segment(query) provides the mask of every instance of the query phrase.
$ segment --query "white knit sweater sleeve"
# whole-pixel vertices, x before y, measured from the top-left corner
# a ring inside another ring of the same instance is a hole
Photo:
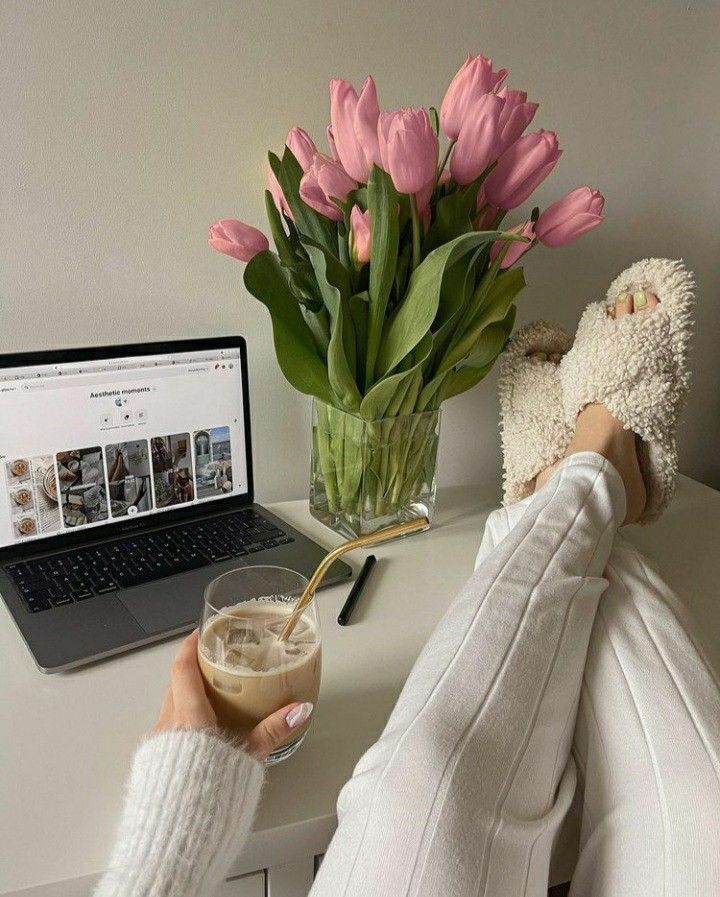
[[[249,834],[263,782],[264,766],[241,749],[211,731],[173,730],[155,735],[144,742],[136,752],[127,786],[125,803],[109,869],[94,892],[97,897],[210,897],[226,874]]]

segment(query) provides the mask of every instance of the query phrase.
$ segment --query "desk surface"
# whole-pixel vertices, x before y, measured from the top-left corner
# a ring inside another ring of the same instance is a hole
[[[46,676],[37,671],[4,606],[0,601],[0,646],[2,762],[0,766],[1,819],[0,895],[103,871],[121,806],[124,779],[138,741],[155,721],[177,638],[75,672]],[[497,501],[495,487],[441,489],[436,523],[431,531],[375,550],[379,560],[349,627],[339,627],[335,620],[348,592],[347,584],[322,591],[319,602],[323,629],[323,685],[313,726],[303,747],[292,759],[270,771],[254,832],[233,871],[237,875],[277,863],[280,850],[285,861],[322,852],[333,830],[336,796],[361,754],[378,736],[417,654],[453,596],[471,571],[484,520]],[[627,529],[624,534],[652,560],[689,608],[710,663],[720,672],[720,605],[716,583],[720,580],[720,492],[683,477],[672,509],[655,527]],[[306,500],[270,505],[278,515],[329,548],[340,540],[308,515]],[[357,571],[366,553],[360,550],[349,557]]]

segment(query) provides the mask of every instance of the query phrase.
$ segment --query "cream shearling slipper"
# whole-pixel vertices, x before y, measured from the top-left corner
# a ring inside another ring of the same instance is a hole
[[[591,403],[602,403],[628,429],[639,435],[638,456],[647,492],[647,503],[639,522],[646,523],[656,519],[668,504],[674,491],[678,464],[676,442],[677,421],[688,391],[690,378],[688,352],[692,329],[694,304],[693,279],[682,262],[665,259],[646,259],[633,264],[610,285],[606,300],[589,304],[580,321],[573,348],[562,360],[560,370],[566,423],[573,423],[581,409]],[[648,290],[658,297],[658,305],[652,309],[639,311],[614,319],[607,313],[622,293]]]
[[[569,426],[564,419],[559,363],[528,357],[528,353],[537,352],[565,354],[572,347],[572,336],[558,324],[535,320],[514,333],[499,361],[499,394],[501,414],[500,422],[504,472],[503,481],[504,496],[503,503],[509,505],[533,493],[535,476],[564,455],[574,430],[574,421]]]

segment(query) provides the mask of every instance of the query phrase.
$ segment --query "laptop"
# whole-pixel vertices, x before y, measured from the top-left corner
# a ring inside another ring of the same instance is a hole
[[[309,577],[327,551],[254,501],[246,343],[235,337],[0,355],[0,592],[40,671],[59,672],[193,629],[198,624],[205,586],[218,575],[242,565],[266,564],[292,568]],[[349,565],[335,562],[325,585],[351,576]],[[276,461],[281,466],[284,452],[280,447]]]

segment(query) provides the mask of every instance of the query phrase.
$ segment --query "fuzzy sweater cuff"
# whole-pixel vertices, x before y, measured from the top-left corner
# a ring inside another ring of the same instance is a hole
[[[212,894],[226,874],[249,834],[263,782],[264,766],[240,748],[211,731],[175,730],[158,734],[146,740],[136,752],[127,786],[125,803],[109,869],[95,891],[95,897],[194,897]]]

